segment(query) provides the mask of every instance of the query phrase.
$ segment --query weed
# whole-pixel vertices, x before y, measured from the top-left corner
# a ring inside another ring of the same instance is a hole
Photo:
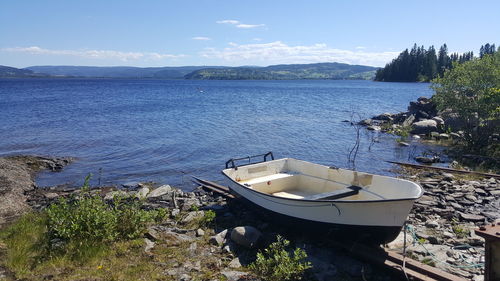
[[[435,267],[435,261],[431,258],[427,257],[423,259],[420,261],[424,264]]]
[[[277,241],[271,244],[268,248],[264,249],[264,252],[259,251],[257,254],[257,258],[255,262],[250,265],[248,268],[265,280],[271,281],[286,280],[301,280],[306,270],[312,267],[310,262],[303,261],[308,257],[305,251],[297,247],[291,254],[287,249],[290,243],[290,242],[278,235]]]

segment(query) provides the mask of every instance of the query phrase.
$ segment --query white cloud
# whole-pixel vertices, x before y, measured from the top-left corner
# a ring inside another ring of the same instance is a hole
[[[285,63],[305,63],[328,62],[335,62],[376,66],[382,66],[398,55],[398,52],[368,52],[361,50],[354,51],[331,48],[325,44],[317,44],[302,46],[290,46],[280,41],[276,41],[269,43],[260,43],[239,45],[233,42],[227,47],[223,49],[208,48],[200,53],[201,56],[210,59],[221,59],[232,65],[256,64],[265,65]]]
[[[2,51],[11,52],[26,53],[34,55],[54,55],[71,56],[87,58],[94,59],[115,59],[126,62],[136,60],[153,60],[174,59],[178,58],[185,57],[185,55],[180,55],[164,54],[153,52],[126,52],[111,50],[54,50],[41,48],[36,46],[30,47],[24,47],[6,48],[0,49]]]
[[[219,20],[221,21],[216,21],[216,23],[221,24],[230,24],[235,25],[240,23],[239,21],[235,20]]]
[[[193,40],[206,41],[211,40],[211,38],[207,37],[199,36],[194,37],[190,38]]]
[[[266,25],[263,24],[237,24],[236,27],[238,28],[242,28],[247,29],[251,28],[262,27]]]
[[[221,24],[226,24],[233,25],[238,28],[247,29],[260,27],[264,27],[266,25],[264,24],[244,24],[237,20],[218,20],[220,21],[216,21],[216,23]]]

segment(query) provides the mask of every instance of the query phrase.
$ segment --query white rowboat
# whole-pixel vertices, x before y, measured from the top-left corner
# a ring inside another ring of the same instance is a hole
[[[314,223],[323,227],[329,227],[333,230],[341,230],[342,234],[354,239],[370,239],[369,242],[377,244],[386,243],[395,239],[400,231],[415,201],[422,196],[424,190],[417,184],[406,180],[325,166],[289,158],[268,161],[236,167],[233,162],[242,158],[229,160],[226,164],[226,168],[222,172],[230,181],[229,187],[233,192],[261,208],[279,215],[280,219],[286,218],[291,219],[295,222]],[[269,155],[274,158],[269,152],[264,159]],[[234,167],[228,167],[231,162]]]

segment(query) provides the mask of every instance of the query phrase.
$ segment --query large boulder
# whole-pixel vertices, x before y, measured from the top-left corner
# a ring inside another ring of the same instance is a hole
[[[434,131],[437,131],[437,122],[434,120],[421,120],[423,121],[419,121],[412,124],[412,128],[411,133],[414,134],[427,134]]]
[[[164,185],[152,190],[148,195],[147,193],[147,198],[154,198],[159,197],[168,193],[172,192],[173,189],[172,188],[170,185]]]
[[[429,116],[435,116],[437,113],[436,105],[429,99],[424,97],[419,97],[416,102],[412,101],[409,106],[408,110],[410,114],[414,114],[417,118],[429,118]]]
[[[250,248],[254,247],[257,243],[262,234],[259,230],[251,226],[240,226],[234,228],[231,233],[231,240],[240,245],[245,247]]]

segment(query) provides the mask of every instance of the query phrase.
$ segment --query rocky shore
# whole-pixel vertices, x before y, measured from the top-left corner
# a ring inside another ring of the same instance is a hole
[[[4,224],[14,219],[26,211],[30,209],[26,201],[28,197],[23,193],[37,188],[34,182],[35,175],[39,170],[47,169],[56,172],[62,170],[64,166],[68,165],[73,160],[70,158],[52,158],[32,156],[13,156],[15,157],[0,158],[0,228]]]
[[[170,279],[179,280],[195,280],[207,272],[226,280],[259,280],[245,268],[253,260],[258,249],[262,249],[275,240],[277,234],[281,234],[291,241],[293,246],[304,249],[313,267],[308,273],[307,280],[333,280],[338,277],[347,280],[369,279],[374,280],[399,280],[399,276],[355,258],[328,243],[328,239],[313,239],[269,223],[266,218],[248,208],[236,200],[230,200],[197,188],[189,193],[168,185],[157,185],[153,183],[140,183],[124,186],[93,187],[90,192],[101,195],[106,201],[118,196],[130,196],[143,200],[145,209],[167,208],[169,216],[164,222],[150,227],[145,235],[142,248],[143,254],[154,262],[157,269]],[[421,184],[425,190],[425,194],[415,205],[409,217],[406,228],[407,236],[406,251],[411,257],[467,279],[481,280],[484,272],[484,241],[473,233],[475,227],[500,219],[499,180],[492,178],[469,179],[446,173],[434,173],[426,171],[406,170],[404,176]],[[63,197],[79,196],[81,189],[57,187],[40,189],[33,183],[33,176],[40,168],[62,167],[71,161],[67,159],[51,158],[14,157],[10,158],[0,158],[0,198],[9,200],[10,204],[0,215],[5,221],[10,220],[19,212],[31,209],[40,210]],[[391,250],[403,251],[403,231],[397,240],[385,246]],[[165,249],[177,248],[175,256],[166,262],[158,258]],[[200,226],[199,222],[210,212],[216,213],[214,224]]]

